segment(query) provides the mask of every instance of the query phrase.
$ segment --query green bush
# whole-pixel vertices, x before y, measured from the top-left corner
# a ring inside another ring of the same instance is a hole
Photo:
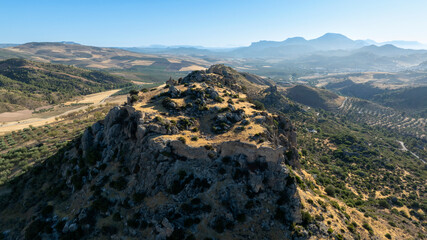
[[[215,101],[220,102],[218,103],[222,103],[224,101],[220,96],[216,96],[218,97],[215,97]]]
[[[138,95],[131,95],[130,99],[130,103],[132,104],[138,101],[139,99]]]
[[[207,150],[213,150],[213,146],[211,145],[206,145],[203,147]]]
[[[181,136],[182,137],[178,137],[178,140],[185,144],[186,143],[186,139],[185,138]]]
[[[390,207],[390,205],[387,200],[383,199],[382,199],[378,201],[378,203],[380,207],[389,209]]]
[[[121,214],[118,212],[116,212],[113,216],[113,221],[118,222],[122,220]]]
[[[307,225],[311,223],[312,221],[313,223],[313,218],[310,214],[309,212],[305,211],[301,211],[302,223],[302,224],[306,226]]]
[[[330,196],[334,197],[335,195],[335,187],[331,185],[329,185],[325,188],[325,192]]]
[[[137,90],[133,90],[135,89],[131,90],[130,90],[129,94],[132,95],[138,95],[139,91]]]
[[[366,222],[364,222],[362,226],[364,228],[365,228],[372,236],[374,232],[373,231],[372,227]]]
[[[122,176],[120,176],[117,180],[110,182],[109,186],[119,191],[124,190],[127,186],[127,182],[126,178],[125,178]]]
[[[257,100],[252,100],[250,101],[253,105],[254,103],[254,108],[257,110],[265,110],[265,108],[264,104]]]

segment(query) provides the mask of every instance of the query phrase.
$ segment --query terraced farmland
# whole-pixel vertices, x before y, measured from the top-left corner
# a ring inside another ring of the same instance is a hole
[[[391,108],[384,107],[374,103],[355,98],[348,98],[340,108],[339,111],[348,118],[352,119],[358,122],[365,123],[371,126],[377,126],[395,130],[403,134],[427,140],[427,118],[417,118],[409,116],[402,112],[397,111]]]

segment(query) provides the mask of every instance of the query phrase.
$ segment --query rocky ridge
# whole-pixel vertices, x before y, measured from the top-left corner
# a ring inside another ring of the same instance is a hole
[[[305,223],[301,216],[301,204],[298,196],[296,179],[288,166],[299,167],[295,130],[286,116],[273,114],[259,108],[247,99],[246,91],[255,91],[256,83],[250,82],[244,76],[221,65],[216,65],[205,71],[197,71],[178,81],[168,80],[169,86],[134,94],[127,105],[113,108],[104,120],[98,122],[86,130],[80,139],[76,139],[68,148],[13,182],[10,194],[2,197],[1,207],[4,218],[0,222],[5,239],[102,239],[108,237],[115,239],[127,238],[134,239],[305,239],[309,234],[297,226]]]

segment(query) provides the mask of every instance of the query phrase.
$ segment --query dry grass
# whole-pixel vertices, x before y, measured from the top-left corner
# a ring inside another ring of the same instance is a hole
[[[267,130],[264,126],[254,123],[252,120],[249,125],[245,126],[243,131],[239,131],[235,130],[242,125],[236,124],[227,132],[220,134],[216,134],[211,131],[214,117],[218,114],[211,113],[196,120],[195,127],[199,128],[197,132],[192,132],[191,129],[172,135],[164,135],[156,137],[156,140],[160,141],[165,140],[177,140],[181,138],[185,139],[186,144],[192,147],[199,147],[207,145],[216,145],[226,141],[238,141],[250,143],[259,146],[273,146],[270,142],[257,143],[249,138],[258,133],[263,133]],[[157,95],[169,91],[162,85],[154,91],[149,91],[145,93],[140,93],[142,100],[135,105],[134,108],[139,111],[151,114],[158,115],[164,119],[177,121],[181,118],[186,118],[185,116],[177,117],[165,116],[161,114],[168,111],[162,106],[161,101],[153,102],[148,101],[153,97]],[[238,94],[241,99],[246,97],[246,95],[227,89],[218,87],[214,87],[224,101],[222,103],[216,102],[207,104],[207,108],[211,108],[215,107],[224,108],[228,106],[227,100],[231,99],[233,101],[235,109],[244,109],[246,116],[251,116],[260,111],[252,108],[253,104],[246,101],[241,102],[236,98],[232,98],[229,96],[225,96],[224,90],[225,91],[234,95]],[[180,107],[185,106],[186,103],[184,98],[173,98],[172,100]],[[187,87],[180,85],[175,87],[182,91],[186,91]],[[195,88],[204,89],[201,83],[195,83]]]
[[[190,66],[184,67],[179,70],[180,71],[192,71],[201,70],[205,70],[206,68],[207,67],[203,67],[198,65],[192,65]]]
[[[347,226],[345,223],[346,218],[344,216],[342,212],[346,212],[350,217],[348,223],[355,222],[357,225],[356,233],[360,234],[361,239],[371,239],[369,232],[362,227],[363,223],[366,222],[371,226],[375,235],[379,237],[379,239],[387,239],[383,236],[388,233],[392,236],[392,239],[410,239],[412,236],[406,231],[400,228],[395,228],[389,225],[387,220],[379,217],[377,220],[366,216],[356,208],[348,207],[345,203],[338,199],[331,197],[325,195],[327,195],[322,186],[316,184],[313,177],[303,169],[300,173],[294,173],[304,179],[311,181],[316,187],[318,192],[307,190],[298,189],[298,193],[305,210],[309,212],[311,216],[322,215],[324,218],[323,223],[334,230],[334,233],[340,233],[341,228],[347,232],[348,232]],[[326,211],[321,208],[318,202],[319,200],[327,204]],[[336,201],[342,210],[337,209],[331,205],[331,201]],[[405,211],[409,214],[409,210],[405,207],[397,209]],[[315,206],[309,203],[310,200],[314,202]],[[311,239],[317,239],[316,237]],[[390,211],[386,209],[385,211]]]

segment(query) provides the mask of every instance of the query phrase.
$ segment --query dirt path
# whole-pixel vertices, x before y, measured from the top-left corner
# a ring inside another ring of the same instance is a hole
[[[105,102],[112,95],[121,89],[112,90],[88,95],[87,95],[78,100],[65,103],[66,105],[74,103],[94,103],[90,105],[81,106],[82,107],[67,111],[54,116],[49,117],[45,118],[28,118],[23,120],[5,123],[0,125],[0,135],[3,135],[9,132],[14,131],[20,130],[26,128],[27,128],[31,125],[35,127],[40,126],[51,123],[57,121],[56,118],[74,112],[78,111],[83,110],[91,106],[97,106]]]
[[[411,151],[408,150],[404,144],[404,142],[400,141],[396,141],[401,145],[401,149],[400,150],[405,152],[408,151],[415,157],[420,160],[424,163],[425,163],[427,162],[422,159],[417,155]]]

